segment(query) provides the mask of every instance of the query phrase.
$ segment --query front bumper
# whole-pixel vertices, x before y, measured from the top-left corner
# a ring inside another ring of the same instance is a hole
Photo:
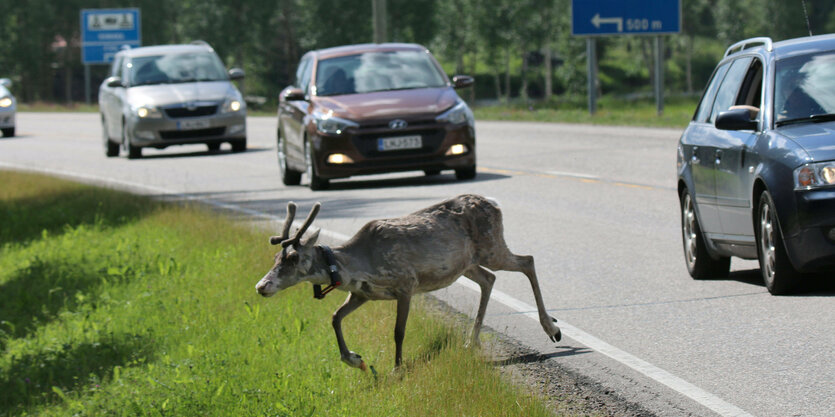
[[[824,190],[803,191],[796,194],[798,229],[784,236],[786,249],[795,268],[802,272],[812,272],[826,270],[835,270],[835,239],[830,238],[835,232],[831,232],[835,227],[835,189],[822,189]]]
[[[246,137],[246,114],[243,110],[238,112],[222,113],[197,117],[173,118],[163,115],[157,118],[141,118],[134,116],[127,122],[132,145],[143,147],[165,147],[171,145],[198,143],[222,142],[235,139],[242,139]]]
[[[314,162],[319,176],[325,179],[342,178],[352,176],[416,170],[436,170],[469,168],[476,166],[475,136],[473,128],[466,124],[455,126],[439,125],[421,126],[414,129],[392,131],[387,129],[365,129],[349,132],[339,135],[330,135],[314,134],[311,141],[314,151]],[[419,149],[391,151],[379,151],[377,147],[378,139],[386,137],[404,136],[405,135],[421,135],[423,147]],[[351,157],[352,163],[334,164],[327,162],[328,156],[337,152]],[[464,153],[457,155],[446,155],[451,147],[457,144],[465,145],[466,149]]]
[[[16,113],[15,109],[4,109],[0,108],[0,128],[11,128],[15,127],[16,119]]]

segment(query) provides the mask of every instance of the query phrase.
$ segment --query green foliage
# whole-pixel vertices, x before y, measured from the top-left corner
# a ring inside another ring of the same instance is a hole
[[[387,0],[389,41],[415,42],[430,46],[451,73],[465,73],[486,78],[488,83],[469,93],[469,99],[543,98],[549,80],[553,94],[586,94],[585,38],[570,36],[571,0],[523,1],[502,0]],[[267,97],[274,106],[278,91],[290,83],[299,58],[309,49],[372,41],[371,0],[240,0],[233,2],[218,0],[196,1],[135,0],[130,6],[141,8],[143,45],[189,42],[198,38],[211,43],[229,67],[242,67],[248,76],[239,84],[246,94]],[[780,40],[809,34],[802,8],[805,1],[812,32],[819,34],[835,31],[835,2],[808,0],[682,0],[682,34],[665,36],[665,87],[672,92],[698,92],[728,45],[749,36],[767,36]],[[84,94],[79,48],[73,43],[79,39],[79,11],[83,8],[117,8],[127,6],[117,0],[0,1],[0,75],[15,80],[14,91],[22,102],[79,100]],[[632,94],[650,89],[652,58],[648,37],[600,37],[597,44],[600,61],[601,93]],[[526,56],[550,50],[557,64],[548,75],[544,65],[524,65]],[[94,87],[107,75],[104,66],[92,67]]]
[[[336,296],[315,302],[304,284],[265,300],[255,293],[253,285],[273,263],[272,247],[264,244],[264,236],[212,212],[161,203],[45,177],[0,171],[0,204],[11,212],[48,210],[57,220],[44,215],[11,218],[0,215],[0,231],[12,226],[17,231],[6,234],[0,248],[0,415],[81,416],[116,415],[302,416],[321,415],[358,416],[515,415],[540,416],[551,415],[541,401],[503,381],[475,350],[464,348],[463,329],[451,326],[416,302],[408,324],[404,369],[392,373],[394,343],[390,337],[395,315],[393,303],[370,303],[346,319],[345,330],[349,345],[378,370],[376,377],[341,364],[329,317],[342,300]],[[114,202],[124,199],[132,201],[121,205]]]

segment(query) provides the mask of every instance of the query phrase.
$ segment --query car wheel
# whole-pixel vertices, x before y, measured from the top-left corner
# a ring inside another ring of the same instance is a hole
[[[128,159],[137,159],[142,157],[142,148],[132,144],[131,138],[127,131],[127,127],[123,123],[122,136],[124,146],[127,151],[127,155]]]
[[[280,173],[282,177],[282,182],[286,185],[299,185],[301,180],[301,173],[288,168],[286,158],[286,145],[283,139],[279,135],[277,146],[277,156]]]
[[[211,152],[215,152],[219,151],[221,147],[221,143],[217,142],[212,142],[214,143],[207,143],[208,150]]]
[[[328,188],[330,182],[326,179],[323,179],[318,176],[316,172],[313,155],[313,150],[308,140],[304,144],[305,151],[306,175],[308,179],[310,189],[315,191]]]
[[[232,152],[237,153],[246,151],[247,147],[247,141],[246,137],[241,139],[235,140],[230,142],[232,148]]]
[[[730,267],[730,257],[714,257],[709,253],[700,228],[695,210],[695,206],[689,192],[685,189],[681,194],[681,217],[684,257],[688,271],[692,278],[697,280],[713,278],[723,278],[728,276]]]
[[[769,192],[765,190],[760,196],[757,214],[757,241],[758,257],[761,271],[766,287],[771,294],[778,295],[791,293],[798,283],[800,275],[793,267],[786,252],[774,204]]]
[[[455,170],[455,175],[458,180],[467,180],[472,179],[476,177],[476,167],[474,164],[473,166],[465,168]]]
[[[2,129],[2,133],[4,137],[14,137],[15,135],[15,128],[13,127],[11,128],[6,128]]]
[[[119,155],[120,149],[119,144],[111,141],[108,133],[105,120],[102,117],[102,138],[104,150],[107,157],[115,157]]]

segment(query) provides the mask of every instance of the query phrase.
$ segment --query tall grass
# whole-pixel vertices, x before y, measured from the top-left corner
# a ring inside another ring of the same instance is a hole
[[[533,395],[503,380],[476,350],[464,348],[464,330],[449,324],[417,302],[408,325],[403,368],[393,371],[393,303],[371,302],[345,320],[345,333],[350,347],[377,369],[377,377],[342,365],[330,324],[330,314],[342,301],[338,294],[321,301],[312,300],[309,285],[300,285],[267,300],[255,295],[254,284],[271,266],[273,254],[263,235],[200,208],[169,205],[126,194],[40,176],[0,171],[0,326],[0,416],[21,415],[62,416],[66,415],[355,416],[550,416],[549,406]]]

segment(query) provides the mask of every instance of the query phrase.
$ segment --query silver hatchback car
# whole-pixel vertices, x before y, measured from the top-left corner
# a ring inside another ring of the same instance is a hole
[[[173,145],[205,143],[211,152],[218,150],[223,142],[231,143],[233,153],[246,150],[246,107],[241,94],[231,81],[245,77],[242,70],[234,68],[227,71],[213,49],[206,42],[198,41],[191,44],[144,47],[120,51],[115,55],[110,74],[98,90],[105,154],[109,157],[118,156],[121,148],[127,151],[127,156],[132,159],[142,157],[142,147],[164,148]]]

